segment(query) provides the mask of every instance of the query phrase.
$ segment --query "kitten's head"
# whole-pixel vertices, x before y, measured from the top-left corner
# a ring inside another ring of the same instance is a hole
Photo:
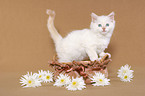
[[[91,14],[92,20],[90,27],[92,29],[96,32],[98,32],[104,35],[110,33],[112,33],[114,29],[115,25],[114,14],[114,12],[110,13],[110,14],[106,16],[102,15],[104,16],[99,16],[94,13]]]

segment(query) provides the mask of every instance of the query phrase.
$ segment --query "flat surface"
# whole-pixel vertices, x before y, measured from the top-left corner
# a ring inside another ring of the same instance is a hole
[[[145,92],[145,65],[144,61],[145,57],[145,43],[144,45],[145,37],[145,0],[0,0],[0,96],[69,96],[86,96],[90,95],[103,96],[144,96]],[[90,16],[91,12],[93,12],[99,15],[106,15],[113,11],[116,13],[115,17],[116,25],[109,47],[106,51],[112,53],[112,62],[108,65],[109,73],[109,77],[111,80],[111,85],[103,87],[94,87],[90,85],[87,85],[87,89],[80,91],[71,92],[66,90],[65,88],[53,87],[52,84],[43,85],[42,87],[34,88],[27,88],[23,89],[19,83],[19,78],[28,71],[36,72],[41,69],[46,70],[52,70],[47,66],[47,61],[52,59],[55,53],[54,45],[46,26],[48,16],[46,14],[46,8],[52,9],[56,11],[56,16],[55,23],[56,27],[59,31],[62,36],[66,36],[70,31],[77,29],[89,28],[89,25],[91,20]],[[121,82],[117,77],[117,71],[121,66],[126,64],[130,64],[135,72],[133,82],[127,83]]]

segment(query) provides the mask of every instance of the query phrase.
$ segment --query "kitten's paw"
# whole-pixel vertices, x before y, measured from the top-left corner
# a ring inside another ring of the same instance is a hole
[[[55,15],[55,11],[48,9],[46,10],[46,14],[48,14],[50,16],[54,17]]]
[[[105,56],[106,55],[110,56],[108,57],[111,58],[111,54],[110,53],[106,53],[102,52],[100,55],[101,58]]]

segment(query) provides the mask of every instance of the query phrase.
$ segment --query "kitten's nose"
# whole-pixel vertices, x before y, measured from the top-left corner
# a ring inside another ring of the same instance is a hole
[[[103,32],[105,32],[105,28],[103,26],[102,30],[103,28]]]

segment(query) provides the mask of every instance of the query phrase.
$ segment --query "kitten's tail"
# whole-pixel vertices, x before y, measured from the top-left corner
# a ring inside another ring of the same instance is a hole
[[[49,16],[49,17],[47,21],[47,26],[52,38],[53,39],[55,44],[59,42],[62,38],[63,37],[59,34],[54,25],[55,13],[55,11],[49,9],[48,8],[46,12]]]

